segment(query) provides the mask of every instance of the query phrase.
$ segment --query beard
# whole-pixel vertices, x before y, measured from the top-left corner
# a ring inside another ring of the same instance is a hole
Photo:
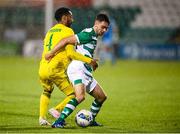
[[[68,21],[67,24],[68,27],[71,27],[72,23],[72,21]]]

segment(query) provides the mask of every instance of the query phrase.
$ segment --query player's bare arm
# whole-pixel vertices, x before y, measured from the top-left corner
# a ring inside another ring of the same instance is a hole
[[[75,35],[65,38],[58,42],[58,44],[50,51],[45,55],[45,59],[49,61],[57,54],[59,50],[69,44],[75,45],[76,43],[77,45],[77,37],[76,39]],[[97,61],[99,60],[95,59],[92,59],[90,63],[87,63],[91,65],[94,71],[95,71],[98,66]],[[77,53],[72,51],[71,50],[70,55],[74,55]],[[72,58],[73,56],[69,58],[73,59],[75,58]]]

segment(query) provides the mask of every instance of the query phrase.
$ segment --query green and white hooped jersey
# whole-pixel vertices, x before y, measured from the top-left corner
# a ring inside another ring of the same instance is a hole
[[[97,43],[97,35],[94,30],[93,28],[87,28],[85,29],[79,33],[75,35],[75,36],[77,40],[79,45],[76,46],[76,51],[84,55],[85,56],[93,58],[93,56]],[[91,68],[88,64],[84,63],[84,65],[87,69],[88,70],[91,72],[92,70]]]
[[[86,91],[89,93],[94,89],[97,84],[97,82],[93,77],[91,71],[92,73],[92,68],[88,64],[81,61],[75,60],[73,60],[69,65],[67,69],[67,72],[69,79],[73,85],[80,84],[78,83],[83,83],[86,87]],[[93,58],[94,51],[96,47],[97,40],[97,36],[93,28],[88,28],[86,29],[85,29],[79,33],[75,35],[79,44],[79,45],[76,46],[76,51],[86,56]]]

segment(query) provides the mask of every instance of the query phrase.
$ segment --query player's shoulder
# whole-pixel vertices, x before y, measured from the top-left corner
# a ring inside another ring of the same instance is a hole
[[[95,33],[93,28],[86,28],[84,29],[78,34],[84,36],[90,36],[88,37],[95,36]]]
[[[89,33],[93,32],[93,28],[86,28],[81,31],[83,32]]]
[[[53,27],[56,28],[58,28],[62,30],[66,33],[74,34],[74,33],[73,29],[62,24],[57,24]]]
[[[63,31],[70,34],[74,34],[74,32],[72,28],[65,26],[63,26]]]
[[[73,32],[74,33],[73,29],[69,27],[66,27],[66,30],[70,32]]]
[[[90,38],[91,39],[97,40],[97,35],[94,30],[93,28],[86,28],[83,30],[82,31],[80,34],[82,33],[82,35]]]

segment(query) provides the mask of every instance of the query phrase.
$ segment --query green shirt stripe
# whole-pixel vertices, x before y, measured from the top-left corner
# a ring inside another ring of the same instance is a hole
[[[78,79],[74,81],[74,85],[79,84],[83,83],[82,82],[82,79]]]
[[[83,48],[88,51],[89,51],[90,54],[93,54],[94,51],[95,50],[88,47],[85,45],[83,45]]]

